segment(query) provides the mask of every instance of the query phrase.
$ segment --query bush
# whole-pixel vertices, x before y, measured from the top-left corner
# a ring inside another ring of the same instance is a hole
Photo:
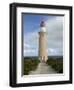
[[[28,75],[31,70],[35,70],[37,67],[40,61],[37,59],[36,60],[34,59],[35,60],[28,58],[26,59],[25,57],[24,62],[24,75]]]
[[[59,58],[53,59],[53,57],[49,59],[48,59],[46,63],[51,66],[51,67],[57,71],[57,73],[63,73],[63,58]]]

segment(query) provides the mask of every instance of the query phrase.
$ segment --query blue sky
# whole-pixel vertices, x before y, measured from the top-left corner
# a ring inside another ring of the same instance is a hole
[[[52,16],[48,15],[50,16],[45,15],[41,15],[27,14],[23,14],[22,16],[23,20],[22,18],[23,22],[23,42],[24,40],[23,44],[24,48],[23,46],[23,52],[24,56],[38,56],[38,49],[39,45],[38,47],[39,43],[38,42],[39,38],[38,33],[40,30],[40,23],[41,21],[45,21],[46,25],[47,35],[48,44],[46,45],[48,45],[47,52],[48,50],[48,55],[51,56],[55,55],[55,56],[59,55],[59,56],[63,55],[63,16]]]
[[[46,21],[49,17],[50,19],[55,17],[52,16],[48,17],[50,16],[38,15],[34,15],[30,14],[32,15],[27,14],[23,14],[23,22],[24,32],[27,33],[34,32],[39,30],[41,20],[42,21]]]

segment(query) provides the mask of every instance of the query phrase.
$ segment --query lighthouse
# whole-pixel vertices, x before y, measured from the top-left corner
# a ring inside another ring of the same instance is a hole
[[[39,60],[42,62],[46,62],[48,58],[47,49],[47,36],[46,31],[45,22],[43,21],[41,21],[40,26],[39,39]]]

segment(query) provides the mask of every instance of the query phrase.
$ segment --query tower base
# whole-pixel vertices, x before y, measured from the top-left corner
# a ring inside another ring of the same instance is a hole
[[[39,57],[40,62],[47,62],[48,58],[49,57]]]

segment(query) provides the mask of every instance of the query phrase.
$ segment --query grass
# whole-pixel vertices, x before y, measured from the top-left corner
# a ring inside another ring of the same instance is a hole
[[[57,70],[57,73],[63,73],[63,58],[54,58],[56,59],[52,58],[49,58],[46,63],[52,67],[56,72]]]
[[[24,58],[24,75],[28,75],[30,71],[35,70],[37,67],[40,61],[37,59],[28,58]]]

